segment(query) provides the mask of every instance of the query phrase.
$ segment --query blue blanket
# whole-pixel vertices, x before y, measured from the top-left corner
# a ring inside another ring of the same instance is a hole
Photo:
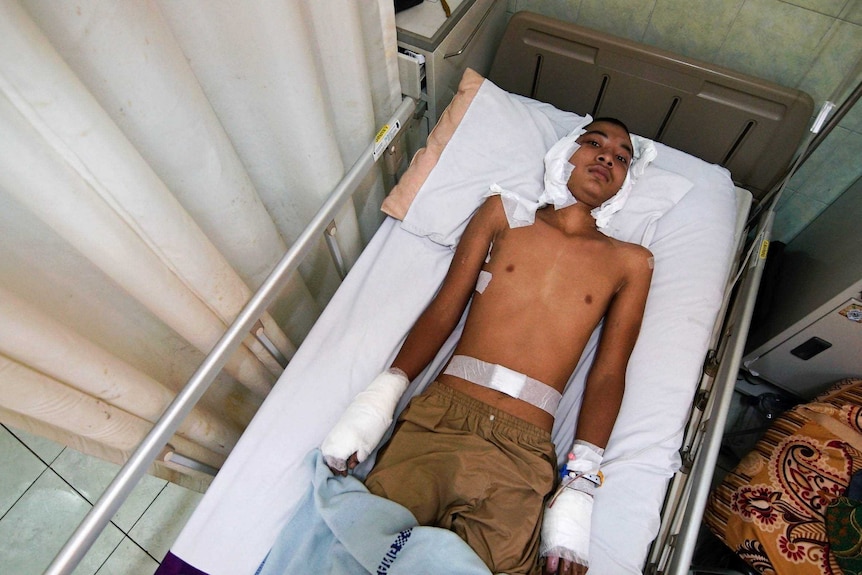
[[[282,575],[316,573],[335,575],[371,574],[412,575],[423,573],[456,573],[468,575],[490,575],[488,568],[461,538],[446,529],[419,526],[411,513],[400,505],[369,493],[363,484],[353,476],[335,476],[324,463],[318,451],[312,453],[312,463],[315,467],[312,487],[280,535],[258,572],[262,575]]]

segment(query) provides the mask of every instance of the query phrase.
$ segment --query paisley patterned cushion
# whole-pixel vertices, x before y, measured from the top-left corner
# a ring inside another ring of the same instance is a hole
[[[857,575],[862,573],[862,501],[845,497],[840,497],[830,504],[825,513],[827,534],[831,551],[845,575]],[[858,472],[855,477],[859,477]]]
[[[862,432],[862,380],[845,380],[806,406],[798,406],[779,417],[753,449],[710,495],[704,520],[713,532],[741,557],[761,573],[772,574],[792,573],[797,575],[816,574],[841,575],[842,571],[829,549],[824,520],[826,508],[846,491],[851,476],[862,468],[862,445],[845,437]],[[848,433],[835,434],[834,429],[846,429]],[[824,416],[834,421],[824,426]]]

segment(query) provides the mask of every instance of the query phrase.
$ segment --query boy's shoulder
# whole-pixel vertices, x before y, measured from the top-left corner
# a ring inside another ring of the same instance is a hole
[[[651,251],[647,248],[639,244],[624,241],[613,238],[610,238],[617,249],[621,257],[635,266],[635,269],[641,269],[641,264],[645,263],[648,265],[648,269],[652,270],[654,265],[654,257]]]
[[[499,226],[507,222],[504,205],[501,196],[497,195],[492,195],[485,198],[483,202],[479,206],[473,216],[474,219],[479,219],[487,221]]]
[[[632,257],[652,257],[652,252],[647,248],[637,243],[630,242],[607,236],[610,241],[621,250],[632,255]]]

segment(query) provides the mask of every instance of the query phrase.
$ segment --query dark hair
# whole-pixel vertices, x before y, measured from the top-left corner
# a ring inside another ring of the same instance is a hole
[[[616,118],[612,117],[599,117],[594,119],[591,123],[603,122],[613,124],[618,126],[626,131],[629,135],[631,132],[625,124],[620,120]]]

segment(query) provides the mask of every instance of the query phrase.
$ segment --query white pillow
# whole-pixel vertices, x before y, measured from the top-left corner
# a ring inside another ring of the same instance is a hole
[[[494,183],[508,190],[536,198],[542,192],[545,153],[559,139],[552,123],[545,114],[513,98],[490,81],[484,80],[468,109],[415,198],[402,221],[402,227],[413,233],[451,247],[456,246],[466,224]]]
[[[693,186],[692,182],[682,176],[655,166],[650,165],[634,185],[631,193],[622,209],[612,216],[608,225],[604,232],[614,238],[648,247],[652,242],[658,220],[679,202],[682,198]]]
[[[409,199],[401,225],[405,230],[454,249],[474,211],[481,205],[492,184],[534,200],[543,192],[544,155],[559,139],[567,134],[583,117],[528,98],[506,92],[485,78],[467,101],[467,109],[453,127],[447,127],[447,137],[432,168],[413,197]],[[627,203],[611,220],[606,233],[618,239],[648,246],[658,219],[675,205],[694,185],[684,176],[650,165],[635,185]],[[465,74],[465,84],[469,74],[475,86],[477,74],[469,69]],[[386,210],[397,218],[403,215]]]

